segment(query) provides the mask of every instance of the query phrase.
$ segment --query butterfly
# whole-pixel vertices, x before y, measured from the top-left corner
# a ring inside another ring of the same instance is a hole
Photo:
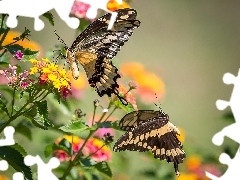
[[[159,160],[164,160],[164,159],[168,162],[173,162],[175,171],[177,176],[179,176],[178,164],[182,163],[184,158],[186,157],[182,144],[178,139],[177,135],[180,135],[180,132],[177,127],[172,124],[169,120],[169,116],[160,109],[159,111],[147,110],[142,110],[134,111],[125,115],[120,121],[119,124],[120,129],[128,131],[120,137],[115,144],[113,148],[114,151],[123,151],[127,150],[134,151],[139,151],[141,152],[150,151],[154,154],[154,158],[161,159]]]
[[[119,98],[123,104],[128,105],[127,101],[119,95],[119,91],[117,89],[119,86],[116,81],[120,76],[116,67],[112,64],[111,60],[120,50],[120,49],[133,33],[134,29],[138,28],[140,25],[140,21],[136,19],[137,14],[136,10],[127,8],[125,9],[120,9],[116,11],[117,15],[116,19],[111,29],[107,29],[110,22],[111,13],[106,14],[99,18],[88,26],[76,39],[72,44],[70,48],[65,45],[64,50],[65,48],[66,54],[64,57],[70,65],[74,78],[78,80],[79,74],[79,63],[81,64],[86,72],[90,86],[94,87],[100,97],[101,97],[106,93],[110,98],[111,94],[115,94]],[[55,32],[59,40],[63,41]]]

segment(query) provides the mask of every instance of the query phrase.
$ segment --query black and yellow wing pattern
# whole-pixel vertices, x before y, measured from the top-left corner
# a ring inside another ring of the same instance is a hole
[[[160,119],[168,119],[168,115],[166,114],[161,110],[157,111],[149,110],[137,110],[139,111],[134,111],[125,115],[120,121],[119,124],[120,129],[126,131],[127,131],[136,126],[139,125],[144,122],[153,118],[157,118],[158,117]]]
[[[156,116],[158,111],[149,112],[152,110],[143,110],[138,113],[140,119],[134,120],[132,124],[125,120],[126,117],[139,117],[133,115],[136,114],[136,111],[128,114],[124,116],[119,125],[123,129],[127,129],[127,132],[118,139],[113,148],[114,151],[123,151],[127,150],[134,151],[139,151],[141,152],[150,151],[154,154],[154,158],[162,160],[166,160],[168,162],[173,162],[176,174],[179,175],[178,164],[182,163],[184,158],[186,157],[182,144],[178,139],[177,135],[181,134],[179,131],[169,120],[168,115],[160,110],[159,112],[160,116]],[[156,117],[150,117],[150,119],[143,119],[144,115],[144,112],[147,112],[145,117],[154,116]]]
[[[117,16],[115,21],[111,29],[108,29],[109,22],[112,14],[110,13],[106,14],[95,21],[86,28],[76,39],[73,43],[70,48],[65,47],[67,60],[70,65],[74,78],[77,79],[79,75],[79,69],[78,64],[80,63],[83,67],[86,72],[90,86],[95,88],[99,96],[103,96],[105,93],[109,96],[113,94],[117,95],[120,99],[126,106],[127,102],[124,98],[119,96],[118,93],[119,93],[117,89],[119,86],[116,81],[120,76],[117,69],[110,60],[120,51],[121,46],[123,46],[126,41],[128,41],[134,30],[140,26],[140,21],[136,19],[137,14],[136,10],[132,9],[120,9],[114,12],[117,12]]]

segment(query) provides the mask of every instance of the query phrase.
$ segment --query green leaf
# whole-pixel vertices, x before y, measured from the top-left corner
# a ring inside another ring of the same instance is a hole
[[[70,147],[67,147],[61,144],[60,146],[58,143],[58,145],[55,143],[54,143],[47,145],[45,148],[44,153],[45,157],[49,157],[54,151],[58,150],[62,150],[69,154],[71,154],[71,144],[69,142],[70,146]],[[70,153],[69,151],[70,148]]]
[[[10,55],[6,53],[4,53],[4,55],[0,57],[0,66],[2,67],[9,68],[10,60]]]
[[[39,116],[39,117],[42,121],[42,125],[45,127],[51,127],[55,126],[50,122],[48,115],[48,111],[47,102],[46,100],[42,101],[36,101],[35,104],[36,104]]]
[[[24,49],[23,53],[24,55],[22,59],[20,60],[24,62],[31,60],[29,59],[37,59],[40,53],[40,51],[33,51],[29,48],[25,48],[27,49]]]
[[[14,143],[16,144],[9,146],[11,147],[18,151],[20,153],[21,153],[22,156],[27,156],[27,153],[23,147],[17,143]],[[16,129],[16,128],[15,127],[15,129]]]
[[[29,127],[25,126],[22,122],[20,123],[15,127],[15,131],[20,134],[21,134],[30,140],[32,140],[32,132]]]
[[[39,53],[39,51],[34,51],[29,48],[25,48],[27,49],[24,49],[23,53],[25,54],[23,55],[33,55]]]
[[[97,164],[98,163],[90,158],[82,158],[84,159],[80,159],[81,164],[86,167],[91,167]]]
[[[72,150],[72,145],[67,139],[63,138],[58,144],[54,143],[50,144],[46,146],[44,151],[45,157],[47,157],[51,155],[54,151],[58,150],[62,150],[68,154],[70,157],[73,153]]]
[[[88,27],[90,23],[91,25],[91,21],[84,18],[82,18],[80,19],[80,23],[78,29],[80,32],[81,32],[86,29],[87,25]]]
[[[135,111],[134,110],[133,105],[132,104],[128,102],[128,105],[126,106],[122,104],[120,100],[115,101],[117,102],[117,106],[118,106],[122,109],[128,113]]]
[[[54,26],[54,18],[51,12],[47,11],[49,12],[44,13],[43,16],[48,19],[49,23],[53,26]]]
[[[7,113],[8,115],[8,110],[6,105],[0,98],[0,110],[1,110]]]
[[[5,48],[14,56],[15,54],[18,50],[22,51],[25,49],[23,47],[17,44],[13,44],[13,45],[6,46]]]
[[[16,171],[21,172],[23,173],[24,177],[28,179],[29,180],[33,180],[32,175],[32,173],[30,167],[25,165],[24,160],[24,158],[20,152],[19,152],[14,148],[10,146],[3,146],[1,147],[0,148],[0,157],[8,162],[8,164],[12,166]]]
[[[112,172],[107,162],[103,161],[104,162],[100,162],[94,165],[95,168],[100,172],[111,178],[112,178]]]
[[[80,120],[76,121],[73,121],[66,125],[60,127],[59,129],[63,130],[62,131],[74,134],[77,134],[83,131],[88,130],[89,130],[89,126],[88,126],[84,124],[82,124],[84,123]]]

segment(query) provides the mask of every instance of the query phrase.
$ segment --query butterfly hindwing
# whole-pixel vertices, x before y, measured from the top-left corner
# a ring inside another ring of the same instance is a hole
[[[120,121],[119,123],[120,129],[127,131],[135,126],[139,125],[144,122],[150,119],[158,117],[158,118],[163,119],[168,119],[168,115],[163,112],[162,110],[158,111],[148,110],[137,110],[139,111],[134,111],[125,115]]]
[[[184,158],[186,157],[184,150],[181,148],[183,147],[177,136],[180,134],[179,130],[170,122],[168,115],[161,111],[141,110],[140,112],[136,111],[132,113],[127,114],[120,122],[120,128],[121,126],[128,131],[118,139],[113,148],[114,151],[122,151],[126,150],[143,152],[146,151],[150,151],[154,154],[154,158],[162,160],[166,160],[168,162],[173,162],[176,174],[179,175],[178,164],[182,163]],[[149,116],[150,118],[146,120]]]

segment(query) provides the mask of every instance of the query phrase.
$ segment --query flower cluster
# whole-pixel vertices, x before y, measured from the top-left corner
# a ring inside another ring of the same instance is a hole
[[[122,65],[121,68],[122,73],[126,76],[128,76],[134,80],[137,83],[138,87],[136,92],[140,95],[141,98],[150,102],[154,101],[156,97],[155,94],[157,94],[157,97],[161,99],[164,95],[165,91],[165,85],[162,79],[160,78],[155,74],[146,70],[143,65],[137,62],[129,62]]]
[[[128,102],[132,104],[132,105],[135,110],[139,110],[138,109],[136,102],[136,99],[130,91],[132,89],[138,88],[136,87],[138,86],[132,83],[134,82],[130,82],[129,85],[130,89],[127,91],[125,87],[121,85],[120,85],[118,89],[119,93],[125,97]]]
[[[70,81],[70,80],[67,76],[67,74],[65,70],[64,69],[60,69],[59,66],[51,62],[46,58],[42,58],[42,60],[41,61],[34,59],[30,59],[29,61],[34,64],[32,68],[30,68],[30,75],[39,73],[40,74],[39,79],[39,83],[42,84],[46,84],[51,85],[59,91],[64,99],[66,99],[67,95],[71,92]]]
[[[21,73],[17,73],[17,67],[9,64],[9,70],[0,70],[0,75],[4,75],[8,82],[9,86],[18,88],[25,89],[31,85],[33,84],[34,80],[29,77],[29,72],[27,70],[23,70],[25,71]]]
[[[87,143],[85,145],[82,150],[83,155],[86,156],[91,156],[91,159],[99,162],[103,161],[107,161],[111,160],[112,154],[111,150],[105,145],[105,143],[97,138],[91,137],[93,138],[88,139]],[[85,140],[80,138],[77,136],[71,136],[65,135],[63,138],[64,138],[72,144],[72,149],[74,154],[72,157],[73,159],[78,151],[79,151]],[[58,158],[61,161],[69,161],[70,159],[69,155],[64,151],[62,150],[57,150],[54,152],[54,156]],[[62,138],[59,138],[56,142],[57,145],[62,139]]]
[[[208,180],[209,178],[205,176],[205,171],[207,171],[216,176],[220,176],[221,174],[221,173],[217,168],[210,164],[206,164],[202,162],[201,157],[197,155],[192,155],[186,159],[186,172],[182,173],[181,174],[178,178],[177,176],[177,180]]]

